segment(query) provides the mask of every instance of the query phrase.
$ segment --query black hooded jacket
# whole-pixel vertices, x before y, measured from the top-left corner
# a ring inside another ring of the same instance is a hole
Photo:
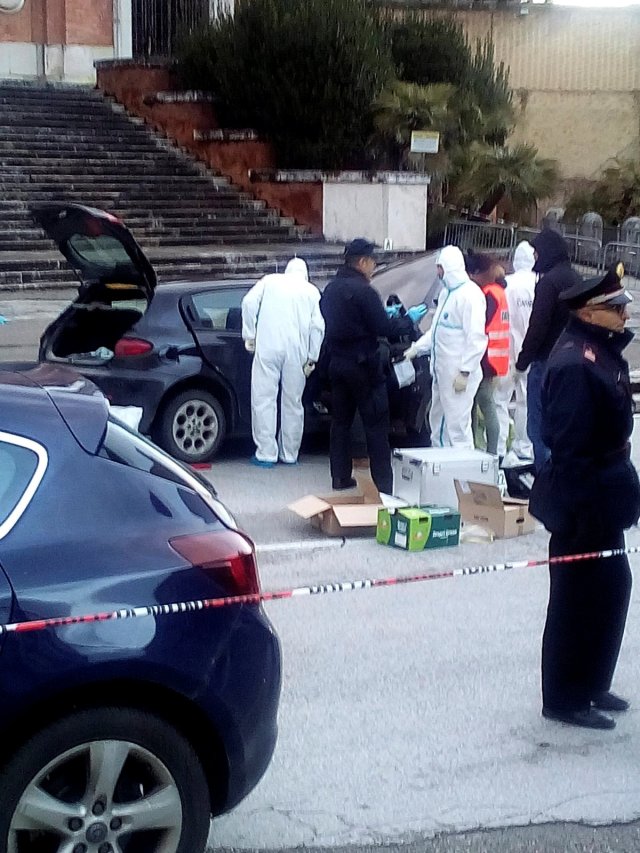
[[[533,305],[528,329],[516,362],[516,370],[525,371],[533,361],[545,361],[567,323],[569,315],[566,305],[559,300],[559,294],[566,289],[580,282],[581,278],[571,267],[567,244],[559,233],[551,229],[544,229],[531,242],[538,255],[533,270],[541,275],[536,285]]]

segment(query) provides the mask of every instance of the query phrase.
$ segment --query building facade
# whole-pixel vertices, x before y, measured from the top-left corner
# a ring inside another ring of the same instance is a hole
[[[95,82],[94,60],[167,55],[182,28],[233,9],[233,0],[0,0],[0,78],[33,79],[78,83]]]

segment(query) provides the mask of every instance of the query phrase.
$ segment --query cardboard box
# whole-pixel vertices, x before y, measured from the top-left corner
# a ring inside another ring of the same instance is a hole
[[[499,488],[488,484],[455,480],[455,486],[458,497],[460,513],[463,521],[489,529],[499,538],[512,538],[532,532],[536,529],[536,520],[528,513],[528,501],[501,496]]]
[[[308,495],[289,505],[288,509],[301,517],[310,521],[312,526],[331,536],[374,535],[376,531],[378,512],[384,505],[377,488],[369,476],[355,473],[355,478],[358,484],[358,493],[343,494],[338,492],[328,496]]]
[[[378,520],[376,538],[379,543],[388,545],[410,551],[420,551],[434,548],[455,546],[459,544],[460,526],[460,514],[454,508],[430,506],[423,507],[383,508],[378,510]]]
[[[499,466],[497,457],[481,451],[448,447],[444,448],[411,448],[394,450],[392,460],[394,496],[405,501],[409,506],[423,506],[432,505],[457,507],[457,497],[454,480],[468,480],[498,485],[499,479]]]

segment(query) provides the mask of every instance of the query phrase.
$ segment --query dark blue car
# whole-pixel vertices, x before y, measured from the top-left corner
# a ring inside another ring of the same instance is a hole
[[[0,850],[10,853],[121,853],[203,853],[211,816],[233,807],[255,786],[269,763],[276,740],[280,674],[280,645],[260,605],[234,605],[168,616],[100,622],[0,636]],[[6,623],[256,592],[259,586],[254,547],[204,481],[112,417],[106,399],[89,381],[70,371],[46,364],[24,374],[0,373],[0,622]]]

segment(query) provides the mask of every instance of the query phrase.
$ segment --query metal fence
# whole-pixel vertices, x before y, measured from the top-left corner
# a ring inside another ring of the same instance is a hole
[[[132,0],[132,20],[133,54],[135,58],[168,57],[173,55],[178,41],[183,33],[191,32],[210,20],[210,0]]]
[[[523,240],[531,241],[540,231],[536,229],[503,224],[497,224],[467,220],[454,220],[447,224],[443,243],[455,245],[465,252],[472,249],[493,254],[502,261],[511,262],[516,246]],[[582,275],[592,275],[621,260],[630,279],[640,279],[640,243],[610,241],[603,246],[601,240],[579,234],[569,234],[561,232],[567,244],[572,263]],[[640,290],[640,281],[627,281],[627,286]]]

